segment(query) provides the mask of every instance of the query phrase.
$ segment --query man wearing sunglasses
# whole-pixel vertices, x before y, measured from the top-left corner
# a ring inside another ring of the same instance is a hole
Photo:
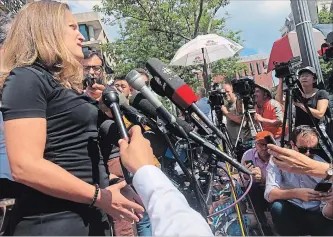
[[[321,207],[325,204],[321,202],[321,192],[313,191],[316,186],[323,179],[314,177],[304,174],[296,174],[283,171],[276,166],[271,159],[267,167],[265,196],[266,200],[272,203],[271,212],[274,224],[279,235],[288,235],[292,236],[297,235],[333,235],[333,226],[331,221],[325,218],[321,212]],[[316,130],[306,125],[301,125],[295,129],[291,135],[291,143],[292,149],[320,162],[326,162],[317,155],[318,150],[318,136]]]

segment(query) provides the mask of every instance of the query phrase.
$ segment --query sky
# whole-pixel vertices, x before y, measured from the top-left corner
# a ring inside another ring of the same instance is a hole
[[[228,19],[226,24],[229,29],[234,30],[240,30],[244,48],[241,53],[242,56],[257,54],[261,54],[269,56],[274,41],[280,37],[280,28],[283,26],[285,19],[291,11],[289,0],[263,0],[259,1],[255,0],[230,0],[231,3],[217,13],[217,17],[223,17],[227,11],[230,15],[230,18]],[[73,12],[76,13],[91,11],[93,6],[100,3],[100,0],[68,0]],[[117,30],[115,27],[105,26],[108,35],[111,40],[117,37]]]

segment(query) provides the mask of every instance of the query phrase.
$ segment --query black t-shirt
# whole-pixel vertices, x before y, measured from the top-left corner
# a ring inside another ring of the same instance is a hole
[[[30,67],[16,68],[11,72],[4,85],[2,107],[3,116],[5,121],[22,118],[45,118],[47,122],[47,136],[44,154],[44,158],[56,164],[80,179],[91,184],[98,183],[102,188],[108,186],[108,180],[107,169],[102,157],[98,144],[98,127],[103,114],[98,108],[97,102],[84,94],[79,94],[72,90],[63,87],[54,80],[51,74],[37,66],[36,70]],[[37,214],[63,211],[68,210],[77,212],[88,207],[88,205],[80,204],[57,198],[51,197],[31,188],[25,187],[17,201],[18,210],[21,216],[25,216]]]
[[[309,114],[308,114],[300,108],[296,106],[296,114],[295,125],[296,127],[300,125],[308,125],[312,127],[314,127],[314,125],[311,120]],[[308,108],[312,108],[316,109],[318,101],[321,100],[327,100],[329,99],[329,95],[327,91],[323,90],[318,90],[316,94],[311,97],[306,99],[307,105],[310,107]],[[314,122],[318,124],[318,123],[322,121],[314,117]]]

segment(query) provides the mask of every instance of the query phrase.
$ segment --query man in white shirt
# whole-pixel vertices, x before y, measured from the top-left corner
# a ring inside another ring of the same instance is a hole
[[[149,215],[152,226],[153,236],[213,236],[211,229],[204,218],[197,212],[191,208],[183,195],[178,191],[167,177],[163,174],[161,170],[154,166],[154,156],[149,141],[144,138],[141,133],[141,127],[135,126],[129,131],[131,142],[129,145],[124,139],[119,141],[121,159],[125,167],[134,174],[133,184],[143,203]]]

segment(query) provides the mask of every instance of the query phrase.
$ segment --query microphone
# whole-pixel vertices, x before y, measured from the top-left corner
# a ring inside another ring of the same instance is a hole
[[[160,84],[160,88],[163,88],[164,94],[171,100],[180,108],[183,110],[187,110],[190,109],[197,114],[200,119],[215,133],[222,139],[226,141],[226,139],[222,132],[215,126],[212,122],[199,108],[195,103],[197,101],[197,97],[191,88],[179,77],[169,68],[163,63],[159,60],[155,58],[151,58],[146,64],[146,67],[152,75],[154,77],[152,85]]]
[[[187,135],[183,130],[182,128],[177,125],[176,120],[176,118],[171,114],[168,111],[156,97],[151,90],[147,87],[142,75],[135,70],[132,70],[127,74],[125,78],[128,83],[136,90],[141,92],[155,109],[160,118],[167,124],[171,124],[176,127],[178,126],[178,128],[181,133],[186,137]]]
[[[180,119],[176,121],[185,131],[193,141],[197,143],[203,147],[209,150],[214,154],[229,163],[236,168],[244,173],[251,175],[251,172],[247,169],[241,164],[235,160],[230,156],[218,149],[211,143],[205,139],[200,136],[200,135],[193,131],[194,130],[192,126],[188,123],[187,122]]]
[[[117,91],[114,87],[108,87],[102,91],[102,99],[104,104],[109,107],[112,113],[113,117],[114,120],[119,130],[118,131],[121,139],[127,138],[129,142],[129,138],[128,133],[121,114],[119,106],[119,99]],[[123,165],[120,158],[120,162],[123,173],[127,184],[131,184],[132,179],[134,174],[130,174]]]
[[[155,122],[148,118],[142,114],[136,109],[128,104],[128,100],[126,98],[121,92],[117,91],[118,92],[119,100],[119,105],[125,116],[131,123],[145,126],[149,126],[151,129],[155,129],[157,128]]]
[[[154,110],[152,105],[141,93],[137,92],[131,96],[130,100],[130,104],[141,111],[147,116],[156,120],[157,116],[157,112]],[[183,129],[177,122],[180,118],[174,118],[176,119],[176,123],[172,124],[166,124],[166,128],[173,134],[179,137],[184,138],[188,138],[188,136]]]

